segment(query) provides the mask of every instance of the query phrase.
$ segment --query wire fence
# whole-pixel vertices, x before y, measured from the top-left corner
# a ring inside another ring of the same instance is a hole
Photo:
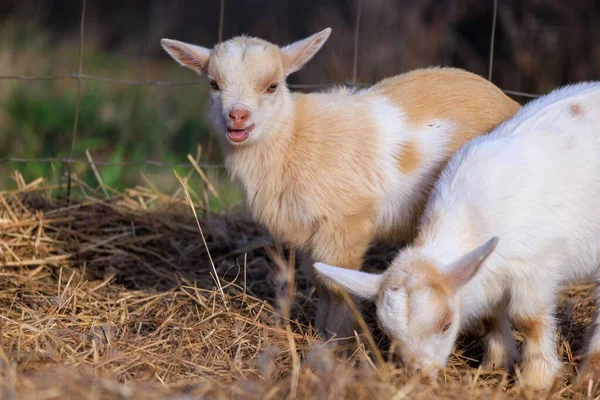
[[[67,197],[70,197],[71,185],[71,166],[79,164],[87,164],[95,171],[96,166],[110,167],[139,166],[151,166],[161,168],[195,168],[191,163],[170,163],[157,160],[129,161],[115,162],[95,161],[89,156],[85,159],[76,159],[73,154],[77,138],[79,113],[81,102],[81,81],[93,81],[108,84],[138,86],[182,86],[204,84],[205,80],[201,79],[195,80],[165,81],[157,80],[149,81],[118,79],[107,77],[87,74],[83,73],[83,58],[85,31],[85,23],[87,0],[82,0],[81,6],[79,40],[79,53],[77,71],[73,71],[67,74],[40,76],[18,75],[0,75],[0,81],[44,81],[73,80],[77,83],[76,101],[74,105],[74,118],[69,157],[53,158],[34,158],[8,157],[0,159],[0,164],[13,163],[59,163],[67,168]],[[364,88],[371,84],[357,82],[360,28],[362,9],[362,0],[357,0],[357,9],[354,32],[352,78],[344,82],[320,84],[293,84],[287,85],[293,89],[322,89],[337,86],[342,86]],[[493,0],[493,14],[490,44],[488,80],[492,81],[498,4],[497,0]],[[220,0],[219,13],[218,36],[219,43],[223,40],[223,25],[225,17],[225,0]],[[540,95],[518,91],[502,89],[508,95],[526,98],[534,98]],[[197,163],[199,167],[205,169],[222,169],[225,165],[217,164]],[[212,136],[208,148],[209,153],[212,146]]]

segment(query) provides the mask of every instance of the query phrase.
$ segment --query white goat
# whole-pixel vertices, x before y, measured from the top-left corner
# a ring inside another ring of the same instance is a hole
[[[324,93],[303,94],[290,92],[285,83],[286,77],[301,68],[319,50],[331,33],[329,28],[310,37],[282,48],[258,38],[236,37],[217,45],[211,49],[167,39],[161,41],[162,46],[179,63],[207,76],[211,86],[209,112],[214,130],[220,140],[230,177],[240,185],[254,218],[266,226],[275,238],[299,248],[313,260],[359,269],[368,246],[377,238],[387,238],[399,241],[413,239],[417,220],[434,180],[449,157],[469,139],[489,131],[516,112],[521,107],[484,78],[459,69],[437,68],[418,70],[382,81],[369,89],[357,91],[339,89]],[[327,336],[329,331],[342,336],[352,335],[355,324],[350,310],[338,292],[318,284],[314,279],[312,265],[309,260],[310,274],[320,297],[315,326]]]
[[[525,338],[521,368],[524,385],[547,389],[561,368],[554,338],[556,324],[553,316],[561,283],[573,280],[598,278],[600,258],[600,84],[595,82],[566,86],[528,103],[513,118],[498,126],[491,134],[473,139],[456,153],[447,164],[433,190],[424,213],[415,242],[400,252],[386,272],[380,275],[347,270],[318,263],[314,265],[322,279],[331,280],[358,296],[376,301],[378,321],[384,331],[400,345],[399,354],[409,369],[434,376],[439,368],[445,366],[459,331],[478,319],[487,320],[489,330],[484,362],[486,368],[508,366],[516,361],[516,346],[509,322],[509,317]],[[592,362],[593,370],[600,372],[600,317],[596,317],[591,332],[586,359]]]

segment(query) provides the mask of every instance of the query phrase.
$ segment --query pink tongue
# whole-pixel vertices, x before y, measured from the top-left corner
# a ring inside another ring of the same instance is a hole
[[[248,137],[248,130],[242,130],[240,131],[229,131],[229,136],[232,141],[236,142],[240,142],[244,140]]]

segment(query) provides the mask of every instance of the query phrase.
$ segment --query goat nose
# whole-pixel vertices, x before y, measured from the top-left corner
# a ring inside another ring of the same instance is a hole
[[[249,110],[240,108],[238,108],[230,111],[229,116],[232,121],[237,122],[242,122],[248,119],[250,115],[250,114]]]

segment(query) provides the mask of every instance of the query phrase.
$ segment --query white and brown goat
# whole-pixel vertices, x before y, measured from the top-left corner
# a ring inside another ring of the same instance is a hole
[[[476,138],[460,149],[447,164],[433,190],[422,219],[416,240],[399,254],[385,273],[378,275],[317,264],[316,268],[324,279],[330,279],[360,297],[374,299],[377,303],[378,321],[389,336],[398,342],[399,353],[409,368],[432,376],[445,365],[459,331],[468,329],[473,322],[483,319],[488,329],[487,346],[483,362],[484,368],[511,366],[517,361],[517,348],[510,321],[519,329],[524,338],[520,368],[523,384],[547,390],[559,375],[561,365],[555,343],[557,297],[564,284],[571,281],[600,278],[600,128],[600,82],[585,82],[558,89],[525,105],[520,112],[487,135]],[[600,313],[592,321],[585,349],[584,376],[600,379]]]

